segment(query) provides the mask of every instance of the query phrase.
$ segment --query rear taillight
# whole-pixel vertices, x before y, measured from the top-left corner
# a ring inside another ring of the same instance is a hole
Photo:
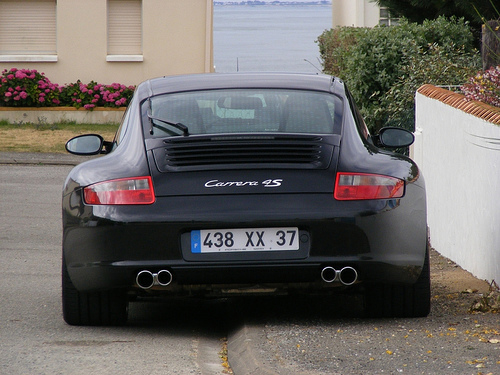
[[[151,177],[146,176],[144,177],[126,178],[106,181],[94,184],[84,188],[84,197],[85,203],[92,205],[130,205],[151,204],[155,202],[155,197]]]
[[[404,181],[393,177],[385,176],[374,174],[352,173],[338,173],[337,175],[334,194],[334,198],[338,200],[358,200],[379,199],[398,198],[403,196],[405,184]]]

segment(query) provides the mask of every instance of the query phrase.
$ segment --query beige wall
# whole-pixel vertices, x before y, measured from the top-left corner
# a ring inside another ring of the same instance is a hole
[[[164,75],[209,72],[213,71],[213,45],[212,38],[213,0],[143,0],[143,50],[142,61],[136,62],[107,62],[107,17],[105,0],[57,0],[57,62],[2,62],[0,55],[0,70],[13,67],[35,69],[44,73],[54,83],[63,84],[72,83],[79,79],[86,83],[92,80],[105,84],[117,82],[128,85],[137,84],[146,79]]]
[[[378,5],[368,0],[332,0],[332,19],[333,27],[342,26],[367,27],[373,27],[379,24],[380,13]]]

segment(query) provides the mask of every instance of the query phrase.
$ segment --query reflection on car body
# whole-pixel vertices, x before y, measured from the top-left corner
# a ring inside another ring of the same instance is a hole
[[[402,129],[387,128],[374,135],[370,135],[344,83],[337,78],[319,75],[250,73],[172,76],[149,80],[138,86],[113,142],[106,142],[98,135],[84,135],[67,142],[68,151],[79,154],[107,154],[78,165],[68,174],[63,193],[63,313],[67,323],[78,325],[121,324],[126,323],[128,302],[143,297],[196,296],[224,296],[226,291],[256,291],[333,293],[350,290],[364,293],[366,313],[371,316],[426,316],[430,306],[430,290],[424,181],[416,164],[407,157],[390,150],[411,145],[414,135]]]

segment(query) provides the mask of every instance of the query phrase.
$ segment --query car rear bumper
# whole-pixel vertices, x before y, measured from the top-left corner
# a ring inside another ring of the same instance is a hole
[[[174,291],[209,288],[224,285],[273,285],[291,286],[299,284],[329,287],[334,284],[322,281],[321,272],[326,266],[339,270],[349,266],[356,270],[359,282],[415,283],[424,263],[427,238],[423,189],[411,186],[403,199],[365,202],[337,202],[328,194],[296,194],[267,196],[249,195],[242,200],[240,196],[213,196],[201,201],[199,197],[180,197],[158,198],[155,204],[148,206],[88,206],[77,211],[69,209],[70,196],[65,197],[63,216],[64,227],[63,251],[70,278],[77,289],[83,291],[112,289],[116,288],[137,290],[136,277],[140,271],[147,270],[153,273],[167,269],[172,275],[172,283],[162,289]],[[301,256],[293,255],[289,252],[275,253],[260,252],[239,254],[217,254],[206,257],[187,256],[186,241],[191,230],[211,228],[297,227],[309,237]]]

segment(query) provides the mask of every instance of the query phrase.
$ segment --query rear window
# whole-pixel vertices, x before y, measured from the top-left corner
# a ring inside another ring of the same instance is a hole
[[[152,131],[148,128],[148,136],[157,137],[176,136],[184,134],[182,128],[173,124],[181,124],[188,129],[189,134],[247,133],[266,132],[300,133],[317,134],[329,134],[336,133],[335,128],[340,127],[341,117],[341,101],[337,96],[327,93],[301,90],[263,89],[232,89],[228,90],[213,90],[176,93],[152,97],[145,105],[150,115],[150,123]]]

